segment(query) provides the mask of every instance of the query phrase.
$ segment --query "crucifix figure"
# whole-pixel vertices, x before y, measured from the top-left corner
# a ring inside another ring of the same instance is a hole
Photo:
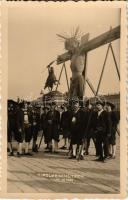
[[[81,42],[80,43],[77,36],[78,34],[78,28],[77,28],[75,33],[74,36],[70,37],[66,37],[58,34],[58,36],[64,39],[65,41],[65,48],[67,51],[67,52],[57,57],[57,64],[60,64],[65,62],[69,60],[71,61],[71,65],[70,65],[72,73],[71,83],[70,88],[70,97],[76,96],[82,98],[85,90],[83,84],[87,82],[91,87],[90,82],[87,77],[86,61],[86,57],[87,53],[88,52],[97,48],[108,43],[110,43],[115,40],[120,38],[120,26],[118,26],[116,27],[112,29],[112,28],[108,31],[88,41],[89,34],[87,34],[81,38]],[[92,86],[91,89],[93,90]],[[83,80],[84,78],[84,82]]]
[[[85,66],[85,53],[80,53],[79,49],[80,45],[84,42],[85,44],[88,40],[89,36],[89,34],[84,35],[86,36],[81,37],[81,43],[78,39],[79,29],[78,27],[72,37],[66,37],[58,34],[58,36],[64,39],[65,41],[64,40],[65,45],[65,49],[68,50],[69,55],[70,53],[70,58],[71,62],[70,67],[72,72],[72,76],[70,80],[70,86],[69,97],[72,99],[77,98],[81,100],[83,99],[84,89],[84,78],[83,73]],[[58,56],[57,61],[58,63],[63,59],[62,56]]]

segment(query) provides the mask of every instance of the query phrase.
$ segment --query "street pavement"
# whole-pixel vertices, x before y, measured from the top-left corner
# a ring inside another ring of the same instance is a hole
[[[90,148],[88,156],[85,156],[85,159],[80,161],[68,159],[67,151],[63,150],[59,150],[59,154],[53,154],[45,153],[44,146],[46,145],[42,144],[40,149],[38,153],[34,153],[32,157],[28,156],[18,157],[16,155],[12,157],[8,157],[8,180],[7,189],[9,193],[70,193],[105,194],[120,194],[120,166],[119,137],[117,137],[117,148],[116,159],[108,159],[105,163],[99,162],[94,161],[96,157],[95,156],[95,151],[92,141]],[[62,146],[62,142],[60,142],[58,146]]]

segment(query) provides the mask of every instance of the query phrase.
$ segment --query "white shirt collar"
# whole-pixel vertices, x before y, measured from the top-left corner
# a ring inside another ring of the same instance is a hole
[[[105,110],[101,109],[103,110],[98,111],[98,116],[100,116],[100,114]]]

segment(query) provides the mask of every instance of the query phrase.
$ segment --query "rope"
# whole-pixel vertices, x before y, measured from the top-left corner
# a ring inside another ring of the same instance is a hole
[[[69,86],[67,73],[66,67],[64,62],[64,66],[66,78],[68,90],[69,93]]]
[[[93,86],[88,78],[86,78],[86,81],[87,83],[94,95],[96,95],[96,92]]]
[[[56,88],[56,92],[57,91],[59,83],[60,83],[60,80],[64,66],[64,65],[63,63],[61,70],[58,81]]]
[[[110,47],[110,45],[109,43],[107,51],[104,62],[101,73],[98,85],[97,87],[96,96],[98,95],[99,90],[102,79],[105,67],[108,55]]]
[[[120,75],[118,66],[116,60],[113,49],[112,44],[110,42],[110,46],[113,57],[116,68],[117,74],[120,82]]]

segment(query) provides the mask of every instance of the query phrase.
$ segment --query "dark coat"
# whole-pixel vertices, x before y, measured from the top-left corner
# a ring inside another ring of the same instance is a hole
[[[92,128],[93,130],[93,127],[95,122],[95,118],[96,112],[92,110],[94,109],[89,110],[91,109],[85,111],[85,118],[84,116],[85,122],[85,130],[90,131]]]
[[[24,112],[20,109],[16,109],[14,113],[15,123],[15,132],[14,136],[16,141],[19,142],[23,142],[24,134]]]
[[[46,129],[47,141],[51,141],[53,139],[57,141],[59,140],[59,131],[60,119],[60,115],[59,111],[56,110],[52,111],[50,110],[47,114],[46,121],[47,119],[47,125]]]
[[[41,121],[40,119],[41,126],[41,128],[44,132],[46,130],[47,126],[47,113],[42,113],[41,116]]]
[[[61,116],[61,117],[60,127],[64,130],[67,129],[65,130],[70,130],[70,123],[72,115],[71,111],[64,111]]]
[[[93,126],[94,130],[98,135],[99,131],[101,133],[103,137],[110,136],[111,134],[112,123],[111,118],[109,113],[105,111],[103,111],[98,117],[98,112],[95,113],[94,122]]]
[[[95,117],[96,113],[93,109],[89,109],[85,111],[84,119],[85,127],[85,137],[95,137],[94,132]]]
[[[61,128],[63,136],[63,138],[70,138],[71,134],[71,130],[70,132],[71,126],[70,128],[71,122],[70,124],[72,116],[72,112],[68,110],[69,111],[64,111],[61,116],[60,128]]]
[[[24,127],[24,112],[20,109],[19,109],[15,111],[15,119],[16,129],[18,130],[19,129],[23,129]]]
[[[7,128],[8,132],[7,131],[8,136],[7,134],[8,142],[11,142],[12,141],[13,133],[15,136],[16,131],[16,127],[15,120],[16,120],[15,115],[15,111],[13,110],[8,110],[8,117],[7,126],[8,130]]]
[[[8,111],[8,125],[10,130],[15,131],[13,130],[17,131],[19,129],[23,129],[24,119],[24,112],[20,109],[14,109],[16,110],[12,110]]]
[[[15,114],[14,110],[8,110],[8,128],[10,131],[14,131],[15,129]]]
[[[116,112],[112,111],[111,114],[112,128],[116,130],[117,128],[117,126],[119,122],[119,118]]]
[[[30,123],[32,128],[35,127],[36,127],[38,131],[40,128],[40,114],[36,112],[33,112],[29,111],[28,113],[28,117],[29,123]]]
[[[79,109],[76,113],[72,113],[71,123],[70,128],[71,126],[71,140],[72,144],[81,144],[82,142],[82,140],[84,136],[85,125],[84,116],[84,111],[80,110]],[[73,119],[75,119],[75,122],[73,122]]]
[[[116,112],[113,111],[109,113],[111,118],[112,127],[111,132],[111,137],[109,139],[109,143],[113,145],[117,144],[116,143],[116,136],[117,126],[119,122],[119,118]]]

